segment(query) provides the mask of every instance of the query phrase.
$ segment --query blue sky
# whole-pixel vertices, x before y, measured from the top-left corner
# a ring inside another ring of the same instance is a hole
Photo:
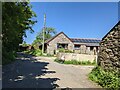
[[[54,27],[58,33],[62,31],[69,37],[72,38],[96,38],[100,39],[115,25],[118,21],[118,3],[116,2],[73,2],[75,3],[71,2],[31,2],[32,6],[33,6],[32,10],[37,14],[36,20],[38,21],[33,27],[33,28],[35,32],[32,34],[29,32],[27,32],[27,38],[25,38],[25,41],[30,44],[32,43],[36,36],[38,32],[40,32],[43,26],[44,14],[45,12],[46,14],[46,26],[50,27]]]

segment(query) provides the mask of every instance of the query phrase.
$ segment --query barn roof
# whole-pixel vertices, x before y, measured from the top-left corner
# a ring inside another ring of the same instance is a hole
[[[65,34],[62,32],[59,33],[53,37],[45,41],[45,43],[48,43],[58,36],[58,35],[63,34],[72,42],[75,44],[82,44],[82,43],[88,46],[99,46],[99,44],[101,40],[99,39],[93,39],[87,38],[89,39],[77,38],[70,38]]]
[[[91,39],[87,38],[89,39],[76,38],[71,38],[72,42],[75,43],[98,43],[102,40],[96,39]]]
[[[63,34],[72,42],[71,40],[65,33],[61,32],[51,38],[45,41],[45,43],[48,43],[58,36],[58,35]]]

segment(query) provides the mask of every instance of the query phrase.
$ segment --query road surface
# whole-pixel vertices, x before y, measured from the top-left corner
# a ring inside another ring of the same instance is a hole
[[[2,71],[2,76],[3,88],[68,88],[101,88],[97,84],[89,80],[87,75],[90,73],[93,68],[93,66],[88,66],[72,65],[58,64],[60,63],[54,62],[55,57],[35,57],[30,55],[22,54],[24,53],[19,53],[19,58],[14,62],[8,65],[3,66]]]

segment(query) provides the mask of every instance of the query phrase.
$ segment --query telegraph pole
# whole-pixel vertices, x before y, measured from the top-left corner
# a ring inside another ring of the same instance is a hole
[[[46,14],[44,14],[44,21],[43,34],[43,38],[42,51],[42,55],[44,52],[44,47],[45,37],[44,33],[45,35],[46,23]]]

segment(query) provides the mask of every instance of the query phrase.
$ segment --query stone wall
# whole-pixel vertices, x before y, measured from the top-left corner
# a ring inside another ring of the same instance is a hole
[[[107,70],[111,70],[111,69],[116,71],[117,69],[117,71],[120,70],[120,22],[118,22],[108,33],[104,36],[100,44],[99,54],[98,55],[98,60],[97,58],[98,62],[98,66],[99,64],[103,69]]]
[[[62,56],[65,56],[65,59],[66,61],[71,60],[84,61],[88,61],[93,62],[95,59],[96,61],[97,55],[88,55],[84,54],[70,53],[58,53],[57,58],[60,59],[61,59]]]
[[[68,50],[74,51],[73,50],[74,48],[74,44],[62,33],[58,35],[58,36],[48,43],[47,48],[47,53],[53,55],[55,52],[56,54],[57,48],[57,43],[66,44],[68,44]]]
[[[93,50],[90,50],[90,46],[80,45],[82,46],[78,49],[74,49],[74,53],[83,54],[93,55],[97,55],[98,51],[97,48],[99,47],[95,46],[94,45]]]

